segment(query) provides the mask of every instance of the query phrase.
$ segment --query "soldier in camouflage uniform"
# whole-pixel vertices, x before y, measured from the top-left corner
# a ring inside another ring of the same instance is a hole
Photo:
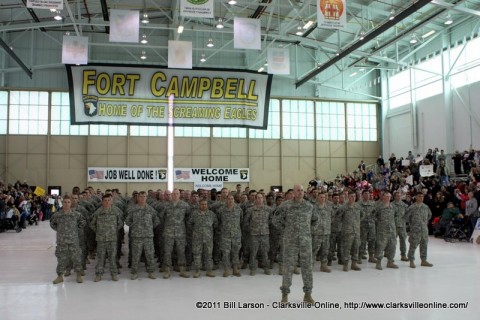
[[[283,238],[282,230],[280,230],[272,223],[270,227],[270,250],[269,254],[270,264],[270,269],[272,269],[274,262],[278,254],[279,271],[279,275],[283,275],[283,242],[282,238]],[[277,213],[276,210],[281,204],[284,200],[282,196],[276,196],[275,202],[272,213],[271,220],[273,221]]]
[[[63,282],[63,275],[67,267],[70,260],[73,262],[73,266],[77,276],[76,280],[79,284],[83,282],[82,275],[83,268],[81,264],[81,250],[79,244],[79,236],[78,238],[79,229],[83,229],[86,223],[86,221],[80,213],[71,209],[71,200],[69,196],[65,196],[63,199],[63,206],[61,210],[53,215],[50,221],[51,228],[57,232],[56,239],[57,244],[55,252],[57,259],[57,266],[56,270],[57,274],[57,278],[53,282],[53,284],[57,284]]]
[[[177,249],[178,264],[180,268],[180,276],[186,278],[190,277],[185,268],[186,264],[185,252],[186,242],[186,225],[185,223],[189,213],[190,208],[188,204],[180,200],[180,192],[178,189],[174,189],[171,194],[171,201],[165,204],[164,213],[164,258],[165,270],[163,278],[166,279],[170,278],[172,265],[172,253],[175,245]]]
[[[410,228],[408,257],[410,261],[410,267],[415,268],[416,266],[414,262],[416,249],[420,244],[420,250],[421,266],[430,267],[434,266],[427,261],[428,235],[428,222],[432,214],[428,206],[423,203],[424,197],[423,193],[417,192],[415,199],[415,203],[409,206],[406,212],[406,220],[408,223]]]
[[[131,273],[131,279],[135,281],[138,277],[138,265],[143,249],[145,253],[146,265],[149,279],[156,279],[154,272],[155,267],[154,258],[153,229],[160,223],[156,211],[150,206],[146,202],[147,195],[145,191],[140,191],[137,198],[138,203],[128,211],[125,223],[129,226],[129,236],[132,240],[131,245],[132,250]]]
[[[247,268],[250,256],[250,236],[248,230],[246,229],[244,224],[242,224],[242,245],[241,249],[243,262],[241,269],[245,269]],[[249,208],[253,206],[255,201],[256,195],[257,194],[256,190],[250,190],[248,194],[248,201],[243,202],[240,206],[243,212],[244,218],[246,213],[246,212]]]
[[[117,258],[117,250],[118,230],[122,229],[124,224],[120,211],[112,206],[113,199],[109,193],[102,196],[102,207],[96,210],[90,222],[90,227],[96,233],[97,249],[97,253],[98,261],[97,261],[95,282],[101,281],[104,270],[105,260],[107,256],[110,264],[110,271],[113,281],[118,281]]]
[[[395,214],[395,207],[390,203],[391,195],[389,191],[384,191],[380,202],[376,206],[374,213],[374,217],[376,224],[376,270],[382,270],[381,260],[385,255],[387,258],[387,268],[398,269],[398,266],[394,263],[394,259],[396,247],[396,237]]]
[[[243,213],[239,206],[235,204],[234,197],[232,194],[227,197],[227,203],[219,209],[218,214],[220,234],[220,246],[224,268],[224,277],[228,277],[231,273],[231,268],[233,265],[233,276],[241,276],[239,268],[239,255],[241,244],[241,227],[243,220]]]
[[[282,298],[281,302],[288,302],[288,296],[292,282],[292,274],[298,258],[300,257],[300,266],[302,271],[302,275],[304,296],[304,301],[310,303],[314,303],[311,293],[313,288],[312,260],[312,229],[315,229],[319,223],[318,218],[313,209],[313,205],[304,199],[304,193],[303,186],[299,185],[295,185],[293,191],[294,199],[283,202],[281,206],[277,209],[279,213],[275,216],[274,223],[280,230],[283,230],[284,254],[284,270],[282,284],[280,288],[282,293]]]
[[[213,249],[213,253],[214,269],[217,269],[219,264],[221,260],[220,235],[220,231],[217,226],[214,230]],[[220,209],[226,205],[227,199],[230,193],[227,187],[221,188],[220,196],[217,201],[212,203],[208,208],[215,213],[218,220],[218,213]]]
[[[218,221],[215,213],[208,209],[208,205],[206,200],[202,200],[200,203],[199,209],[195,209],[191,214],[187,223],[192,231],[192,248],[195,271],[194,278],[200,277],[200,269],[202,265],[202,254],[205,259],[206,276],[211,277],[216,277],[212,270],[213,264],[212,251],[213,253],[213,230],[217,225]]]
[[[335,249],[338,260],[338,264],[343,265],[342,244],[342,226],[341,211],[339,210],[341,206],[339,202],[341,197],[344,196],[337,193],[332,194],[332,202],[330,206],[332,210],[332,215],[330,240],[329,253],[328,257],[327,266],[331,266],[333,260],[335,260]]]
[[[358,262],[360,264],[362,263],[362,259],[366,259],[367,245],[368,243],[368,253],[369,255],[368,262],[374,263],[376,262],[374,257],[375,253],[376,234],[375,225],[375,221],[373,215],[375,205],[374,201],[370,200],[370,194],[368,190],[364,190],[362,193],[362,200],[357,203],[361,206],[360,243]]]
[[[328,273],[332,271],[327,267],[327,261],[329,250],[330,242],[331,224],[332,220],[333,212],[330,207],[326,205],[326,193],[321,193],[317,195],[317,200],[314,205],[314,209],[318,215],[319,223],[316,229],[312,230],[312,256],[316,257],[318,252],[320,252],[320,258],[321,264],[320,271]]]
[[[394,194],[394,200],[392,203],[395,209],[395,218],[396,230],[399,240],[401,257],[401,261],[408,261],[406,254],[406,241],[407,237],[406,226],[405,214],[408,207],[402,200],[401,202],[401,194],[397,190]]]
[[[257,263],[256,259],[258,251],[260,250],[262,258],[262,264],[264,268],[264,273],[268,275],[271,274],[269,267],[268,257],[269,245],[269,226],[271,222],[271,215],[272,209],[264,204],[264,196],[260,193],[256,195],[254,205],[247,210],[243,221],[245,228],[250,233],[250,275],[254,276],[257,268]]]
[[[343,259],[343,271],[348,272],[348,264],[350,257],[352,261],[351,270],[360,271],[361,269],[357,264],[359,246],[360,244],[360,216],[361,208],[355,201],[357,195],[353,192],[348,192],[348,201],[339,209],[342,219],[342,236],[343,246],[342,250],[344,255]]]

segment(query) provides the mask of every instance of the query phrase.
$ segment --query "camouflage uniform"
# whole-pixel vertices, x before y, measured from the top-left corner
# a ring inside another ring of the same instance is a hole
[[[248,263],[250,256],[250,235],[248,230],[246,229],[244,224],[242,224],[242,238],[241,240],[242,244],[241,249],[243,262],[244,266],[243,265],[241,269],[246,268],[246,263]],[[249,201],[243,202],[240,206],[243,212],[243,219],[245,222],[245,215],[247,210],[254,205],[254,203]]]
[[[254,205],[254,206],[247,209],[243,222],[250,235],[250,265],[249,263],[250,270],[256,270],[257,266],[256,257],[259,250],[261,251],[263,268],[268,268],[269,266],[268,256],[269,248],[269,228],[272,209],[265,205],[258,207]]]
[[[96,249],[95,235],[88,224],[88,222],[87,224],[84,229],[85,229],[85,240],[87,248],[88,254],[93,255]],[[96,208],[91,202],[91,201],[85,199],[79,201],[78,205],[84,207],[88,212],[88,217],[87,221],[91,219],[92,214],[95,212]]]
[[[211,271],[213,266],[212,251],[213,253],[213,231],[218,222],[215,213],[209,210],[203,212],[198,209],[193,211],[187,223],[192,231],[192,241],[193,263],[196,270],[200,269],[202,265],[202,252],[205,259],[205,266],[207,271]]]
[[[241,243],[241,227],[243,220],[243,213],[239,206],[235,205],[230,209],[226,206],[221,207],[218,214],[220,230],[220,245],[222,256],[223,266],[230,269],[231,265],[230,261],[232,261],[233,266],[239,266],[239,254]]]
[[[406,210],[408,206],[402,201],[393,201],[392,204],[395,209],[395,217],[396,233],[399,238],[400,250],[401,256],[404,257],[406,256],[406,241],[407,237],[405,216]]]
[[[278,255],[278,262],[280,265],[283,264],[283,243],[282,238],[283,236],[282,231],[278,229],[275,225],[271,224],[270,227],[270,249],[269,254],[270,266],[272,267]],[[271,213],[271,218],[272,222],[277,213],[276,211],[276,207],[274,207]]]
[[[82,272],[83,268],[81,262],[81,256],[82,254],[79,243],[79,230],[83,229],[86,224],[86,220],[79,212],[71,210],[66,214],[63,209],[53,215],[50,221],[51,228],[57,232],[56,237],[57,246],[56,247],[55,254],[57,258],[57,266],[56,271],[59,276],[63,275],[71,260],[73,263],[73,267],[76,272]]]
[[[361,207],[356,203],[350,206],[347,202],[339,209],[339,213],[342,218],[342,236],[343,246],[342,250],[344,255],[343,257],[344,267],[346,265],[351,258],[352,262],[357,262],[358,257],[358,253],[360,242],[360,217]]]
[[[158,201],[151,201],[151,205],[156,211],[160,222],[158,226],[154,230],[154,247],[155,253],[157,257],[157,263],[158,261],[161,267],[163,265],[164,249],[164,235],[163,237],[164,225],[163,221],[164,219],[164,209],[165,203]]]
[[[359,255],[358,261],[361,262],[361,258],[366,255],[367,249],[367,243],[369,256],[375,254],[376,235],[377,233],[375,227],[375,220],[373,214],[375,207],[375,203],[369,200],[365,201],[361,200],[358,204],[361,206],[360,240]]]
[[[278,229],[283,230],[284,260],[284,268],[282,284],[280,288],[283,294],[289,294],[292,281],[292,273],[298,258],[299,257],[303,283],[303,292],[311,294],[313,287],[312,262],[312,229],[316,228],[319,222],[318,217],[315,213],[312,206],[308,201],[304,200],[300,202],[293,200],[289,200],[282,203],[277,209],[278,214],[275,216],[274,223]]]
[[[105,260],[107,255],[110,263],[110,272],[113,276],[118,273],[117,266],[117,246],[118,232],[123,226],[123,221],[121,217],[114,207],[107,209],[100,207],[94,214],[90,223],[90,227],[96,233],[97,249],[97,253],[98,259],[96,269],[96,275],[103,275]]]
[[[131,273],[136,274],[138,269],[138,265],[143,249],[145,252],[146,264],[147,272],[150,273],[155,270],[154,261],[153,229],[160,223],[155,210],[151,206],[147,205],[143,208],[137,205],[129,210],[125,223],[129,226],[129,236],[131,240],[132,261],[131,262]]]
[[[391,202],[388,206],[381,201],[377,205],[374,212],[374,217],[376,224],[377,233],[376,234],[376,256],[377,262],[386,256],[389,262],[393,262],[395,254],[396,246],[396,237],[395,214],[395,209]]]
[[[411,262],[415,260],[414,256],[416,248],[420,245],[420,257],[422,261],[426,261],[427,257],[428,235],[428,222],[432,214],[428,206],[423,203],[419,204],[414,203],[408,207],[407,211],[405,216],[410,228],[408,257]]]
[[[330,262],[334,260],[335,254],[335,249],[337,253],[338,262],[343,264],[342,243],[342,218],[340,209],[341,205],[339,204],[331,204],[332,214],[331,228],[330,241],[328,261]]]
[[[317,228],[312,231],[312,256],[315,257],[320,250],[320,261],[323,263],[327,262],[328,255],[330,247],[330,242],[331,226],[332,222],[333,214],[332,208],[326,205],[326,204],[322,207],[315,203],[313,208],[318,216],[319,222]]]
[[[185,252],[186,242],[186,227],[185,223],[189,213],[189,205],[180,199],[175,206],[173,202],[166,203],[164,213],[164,263],[165,267],[172,268],[172,252],[176,244],[178,262],[179,266],[185,266],[186,264]]]

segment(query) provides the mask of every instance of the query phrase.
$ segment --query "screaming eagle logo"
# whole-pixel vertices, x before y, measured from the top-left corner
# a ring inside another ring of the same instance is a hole
[[[84,107],[84,111],[85,115],[90,116],[88,117],[93,117],[97,115],[97,111],[98,109],[97,105],[98,101],[98,97],[96,96],[88,95],[84,95],[83,97]]]

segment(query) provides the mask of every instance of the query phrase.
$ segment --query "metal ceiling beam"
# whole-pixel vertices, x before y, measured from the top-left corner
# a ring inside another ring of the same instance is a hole
[[[107,0],[101,0],[101,5],[102,13],[104,21],[109,22],[108,7],[106,1]],[[109,33],[109,26],[105,26],[105,31],[108,35]]]
[[[33,20],[38,23],[40,20],[32,8],[28,8],[27,5],[27,0],[22,0],[24,6],[29,13]],[[39,28],[42,32],[46,32],[45,28]]]
[[[328,61],[319,67],[315,69],[299,80],[295,84],[297,88],[304,84],[317,75],[327,69],[367,43],[405,19],[416,12],[423,7],[431,2],[433,0],[419,0],[408,7],[403,11],[398,14],[393,20],[389,20],[372,31],[368,33],[363,41],[359,40],[344,50],[338,55]]]
[[[26,72],[30,79],[32,79],[33,73],[13,51],[7,43],[1,38],[0,39],[0,45],[11,58],[15,60],[20,67]]]

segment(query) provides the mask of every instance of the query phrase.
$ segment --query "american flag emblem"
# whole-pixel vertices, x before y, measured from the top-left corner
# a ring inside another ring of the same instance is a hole
[[[175,171],[176,179],[190,179],[190,171],[187,171],[177,170]]]
[[[96,179],[103,180],[105,176],[104,171],[105,170],[89,170],[89,178],[92,179]]]

